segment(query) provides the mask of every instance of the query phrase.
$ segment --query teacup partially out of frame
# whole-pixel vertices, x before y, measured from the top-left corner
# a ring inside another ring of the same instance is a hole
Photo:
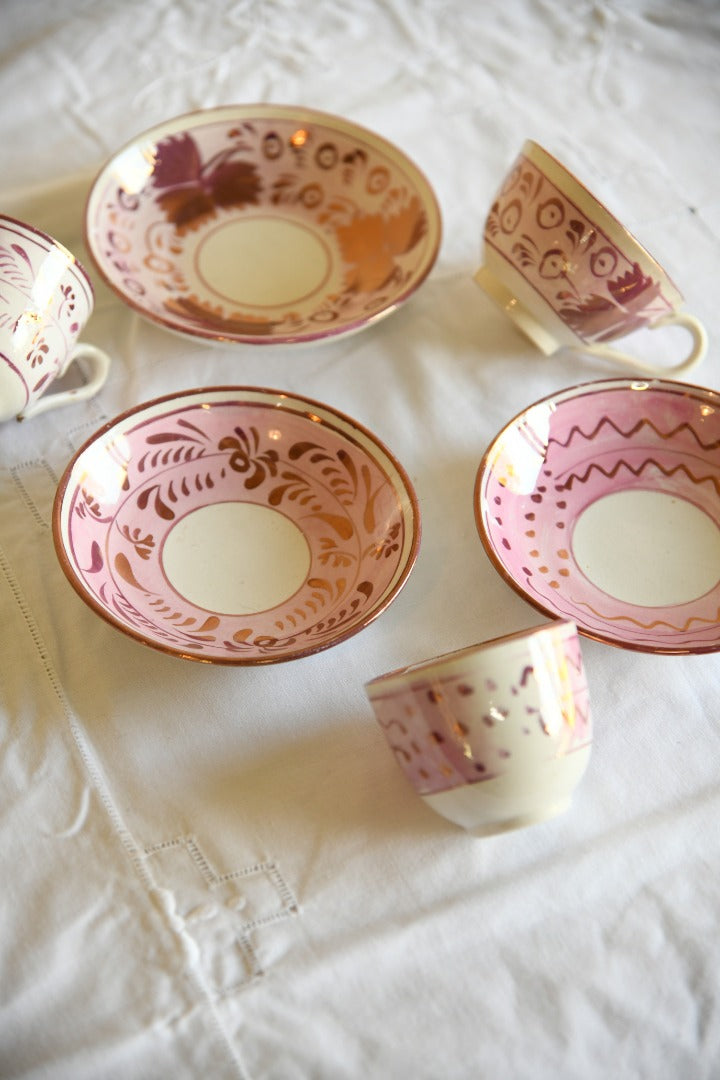
[[[94,346],[77,341],[92,312],[94,303],[93,289],[87,273],[70,251],[51,237],[30,225],[0,214],[0,420],[25,419],[57,407],[94,396],[105,382],[111,364],[107,354]],[[87,379],[82,385],[43,396],[54,381],[65,374],[72,363],[82,360]]]
[[[589,762],[592,736],[588,688],[576,625],[566,619],[485,642],[380,676],[365,685],[376,717],[403,772],[424,801],[439,814],[478,836],[490,835],[547,820],[566,810]]]
[[[664,270],[636,239],[560,162],[534,141],[528,140],[510,169],[494,199],[484,226],[483,262],[474,279],[546,356],[568,346],[645,372],[671,374],[686,372],[701,362],[707,352],[707,334],[701,322],[681,310],[684,298]],[[608,344],[641,328],[657,329],[677,325],[688,330],[692,339],[689,355],[676,365],[648,363],[626,351]]]

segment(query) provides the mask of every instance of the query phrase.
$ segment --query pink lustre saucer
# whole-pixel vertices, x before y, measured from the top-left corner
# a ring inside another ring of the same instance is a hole
[[[475,490],[475,517],[487,554],[506,581],[542,612],[574,620],[583,634],[609,644],[653,653],[678,654],[720,651],[720,393],[672,381],[616,379],[585,384],[544,399],[524,410],[501,431],[485,454],[478,471]]]
[[[366,627],[391,603],[405,582],[417,557],[421,529],[417,499],[405,472],[386,448],[360,424],[324,405],[279,391],[240,387],[193,390],[143,404],[107,424],[77,452],[61,480],[54,504],[53,531],[56,550],[65,574],[82,599],[108,622],[145,644],[183,658],[238,665],[290,660],[328,648]]]
[[[203,339],[250,344],[289,344],[330,339],[360,330],[399,307],[427,277],[437,257],[441,234],[440,212],[435,195],[422,173],[398,148],[372,132],[330,114],[288,105],[225,106],[179,117],[143,133],[113,156],[96,178],[86,206],[86,243],[104,281],[132,308],[169,329]]]

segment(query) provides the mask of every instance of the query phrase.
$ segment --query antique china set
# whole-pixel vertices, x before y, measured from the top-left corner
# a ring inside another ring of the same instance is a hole
[[[682,326],[691,334],[691,353],[669,373],[685,372],[702,360],[708,344],[700,322],[680,310],[682,297],[662,268],[583,186],[543,149],[529,141],[502,183],[485,222],[483,264],[475,279],[545,353],[567,345],[629,364],[636,374],[578,385],[529,406],[507,424],[485,451],[477,472],[473,506],[480,538],[495,569],[550,623],[373,679],[366,692],[394,755],[417,792],[439,813],[479,836],[532,823],[564,810],[588,763],[591,741],[590,710],[578,634],[626,648],[670,655],[720,650],[720,397],[714,391],[652,375],[613,342],[640,327]],[[141,404],[106,424],[76,453],[59,482],[52,530],[60,565],[79,596],[104,619],[138,641],[179,657],[219,664],[250,665],[295,659],[332,646],[369,625],[396,597],[411,573],[421,541],[419,503],[405,470],[373,433],[328,405],[268,387],[220,386],[190,390]],[[394,145],[346,120],[303,108],[262,105],[217,108],[174,119],[134,139],[105,165],[92,186],[84,217],[88,250],[103,280],[128,306],[171,332],[221,343],[299,345],[332,340],[367,328],[403,304],[426,279],[438,255],[442,226],[437,201],[423,174]],[[107,356],[77,340],[92,310],[92,288],[82,266],[55,241],[22,222],[0,217],[0,353],[0,417],[27,416],[98,391],[107,373]],[[80,390],[43,394],[76,358],[90,378]]]

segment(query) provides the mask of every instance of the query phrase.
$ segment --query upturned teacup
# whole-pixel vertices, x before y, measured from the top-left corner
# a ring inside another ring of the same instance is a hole
[[[702,361],[707,349],[707,332],[697,319],[681,310],[684,298],[662,267],[602,203],[552,155],[531,139],[527,141],[509,170],[493,200],[484,225],[482,264],[474,279],[546,356],[565,346],[646,372],[672,374],[688,371]],[[607,344],[645,327],[653,330],[670,326],[684,327],[692,337],[690,353],[676,365],[648,363],[627,351]]]
[[[63,405],[91,397],[99,391],[107,377],[110,361],[106,353],[91,345],[77,342],[93,310],[94,294],[89,277],[77,259],[59,242],[33,226],[0,214],[0,421],[16,418],[22,420]],[[82,385],[44,396],[49,387],[79,359],[86,379]]]
[[[375,716],[400,767],[423,800],[440,815],[478,836],[488,835],[544,821],[566,810],[590,759],[592,733],[588,689],[577,630],[573,621],[559,620],[542,626],[488,641],[380,676],[365,685]]]

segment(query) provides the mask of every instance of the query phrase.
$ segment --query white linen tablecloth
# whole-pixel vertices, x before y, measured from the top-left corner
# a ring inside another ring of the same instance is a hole
[[[552,3],[548,0],[354,0],[314,6],[286,0],[64,0],[3,0],[0,10],[0,209],[52,233],[83,260],[96,286],[96,310],[83,336],[113,355],[112,376],[98,398],[0,432],[0,1077],[33,1080],[230,1080],[399,1080],[709,1078],[720,1076],[720,793],[719,656],[661,657],[582,642],[596,723],[593,758],[568,814],[531,828],[479,841],[437,816],[414,794],[389,753],[362,686],[390,668],[545,621],[493,571],[473,520],[472,486],[483,451],[504,422],[538,397],[618,370],[567,351],[544,359],[475,285],[484,217],[497,185],[526,137],[535,138],[576,170],[666,266],[710,334],[710,352],[691,381],[717,388],[720,374],[720,8],[713,0]],[[187,663],[143,647],[99,620],[71,590],[55,557],[49,518],[57,482],[72,453],[105,421],[142,400],[190,387],[235,383],[297,391],[341,409],[374,431],[406,466],[419,496],[424,536],[416,568],[394,604],[366,630],[333,649],[291,664],[243,670]],[[437,192],[445,221],[442,248],[431,277],[401,310],[356,337],[305,349],[211,347],[168,334],[132,313],[100,283],[83,245],[83,204],[97,168],[125,141],[156,122],[202,106],[262,101],[302,104],[345,115],[393,141],[423,169]]]

